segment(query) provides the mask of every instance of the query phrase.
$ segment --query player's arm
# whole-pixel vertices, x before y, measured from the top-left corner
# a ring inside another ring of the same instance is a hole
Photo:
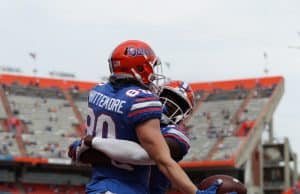
[[[79,162],[95,164],[107,164],[107,158],[123,163],[138,165],[154,165],[155,163],[149,156],[145,150],[138,144],[134,142],[126,140],[122,140],[109,138],[94,137],[90,135],[86,135],[83,139],[79,140],[75,140],[69,147],[68,156],[73,160],[71,161],[77,163]],[[87,152],[89,158],[85,158],[83,155]],[[100,151],[98,152],[92,151],[88,148],[92,148],[95,150]],[[92,161],[90,154],[93,154]]]
[[[181,151],[181,147],[177,141],[176,139],[169,137],[165,137],[165,140],[170,150],[171,156],[174,160],[178,161],[182,159],[185,154]]]
[[[110,158],[119,162],[132,164],[137,165],[154,165],[155,163],[149,156],[147,152],[140,145],[135,142],[126,140],[114,139],[110,139],[98,137],[87,136],[83,139],[87,145],[105,154]],[[175,129],[169,131],[163,135],[170,150],[172,158],[177,161],[181,160],[186,153],[189,147],[188,142],[184,139],[188,139],[180,131],[174,131],[177,133],[172,133]]]
[[[111,159],[101,152],[91,152],[91,150],[89,146],[85,145],[83,139],[77,139],[79,140],[74,140],[69,146],[68,152],[68,156],[71,160],[72,163],[77,164],[82,164],[80,163],[89,164],[100,164],[104,165],[109,164],[111,163]],[[89,156],[87,159],[86,154],[90,155]],[[90,156],[93,155],[93,157]]]
[[[167,143],[171,153],[172,158],[178,162],[179,161],[187,154],[190,147],[190,140],[179,126],[173,125],[172,126],[168,126],[163,128],[161,131]]]
[[[184,193],[190,194],[194,194],[198,191],[195,185],[194,185],[180,166],[171,158],[170,151],[161,133],[160,128],[160,123],[159,119],[151,119],[145,122],[144,122],[136,127],[137,135],[143,147],[154,161],[159,168],[164,174],[172,183],[175,186]]]
[[[84,138],[86,144],[99,151],[100,151],[105,154],[110,158],[117,161],[124,163],[127,163],[137,165],[153,165],[155,164],[153,160],[149,157],[148,153],[138,144],[132,141],[116,139],[96,137],[92,138],[91,136],[88,136]]]

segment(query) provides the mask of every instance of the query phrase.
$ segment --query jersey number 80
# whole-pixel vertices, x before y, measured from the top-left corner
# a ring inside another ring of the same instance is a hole
[[[116,138],[116,130],[115,123],[112,118],[108,115],[104,114],[100,114],[97,118],[95,115],[93,109],[89,107],[88,109],[88,113],[86,121],[87,131],[87,135],[90,135],[105,138]]]

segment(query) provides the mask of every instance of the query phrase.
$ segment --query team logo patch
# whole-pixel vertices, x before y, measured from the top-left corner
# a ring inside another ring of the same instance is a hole
[[[177,91],[181,93],[182,95],[187,96],[187,92],[189,89],[188,84],[184,82],[180,83],[182,84],[177,88]]]
[[[150,49],[146,48],[142,48],[128,47],[127,50],[126,54],[130,56],[153,56],[154,54],[154,52]]]

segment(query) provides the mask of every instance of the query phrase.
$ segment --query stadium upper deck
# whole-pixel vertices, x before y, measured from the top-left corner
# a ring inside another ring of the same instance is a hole
[[[67,145],[75,138],[81,135],[84,130],[84,121],[86,108],[87,91],[97,83],[69,80],[12,75],[2,74],[0,78],[1,87],[0,92],[0,136],[1,140],[0,147],[0,160],[37,163],[55,163],[70,164],[69,160],[66,156]],[[181,164],[183,167],[222,166],[238,167],[242,165],[261,136],[264,123],[270,118],[283,92],[283,77],[269,77],[190,84],[196,92],[197,104],[191,119],[186,122],[191,140],[192,148]]]

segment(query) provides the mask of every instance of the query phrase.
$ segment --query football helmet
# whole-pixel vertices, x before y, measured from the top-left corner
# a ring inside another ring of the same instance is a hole
[[[177,124],[189,116],[192,111],[194,104],[194,93],[191,87],[188,83],[178,80],[174,81],[172,81],[167,83],[160,87],[159,92],[159,96],[161,103],[162,101],[163,112],[161,122],[164,124]]]
[[[151,47],[146,43],[142,41],[136,40],[129,40],[119,44],[113,51],[108,60],[111,74],[121,74],[135,79],[146,85],[152,84],[154,80],[157,80],[159,76],[154,73],[154,69],[156,65],[161,65],[159,58],[155,54]]]

